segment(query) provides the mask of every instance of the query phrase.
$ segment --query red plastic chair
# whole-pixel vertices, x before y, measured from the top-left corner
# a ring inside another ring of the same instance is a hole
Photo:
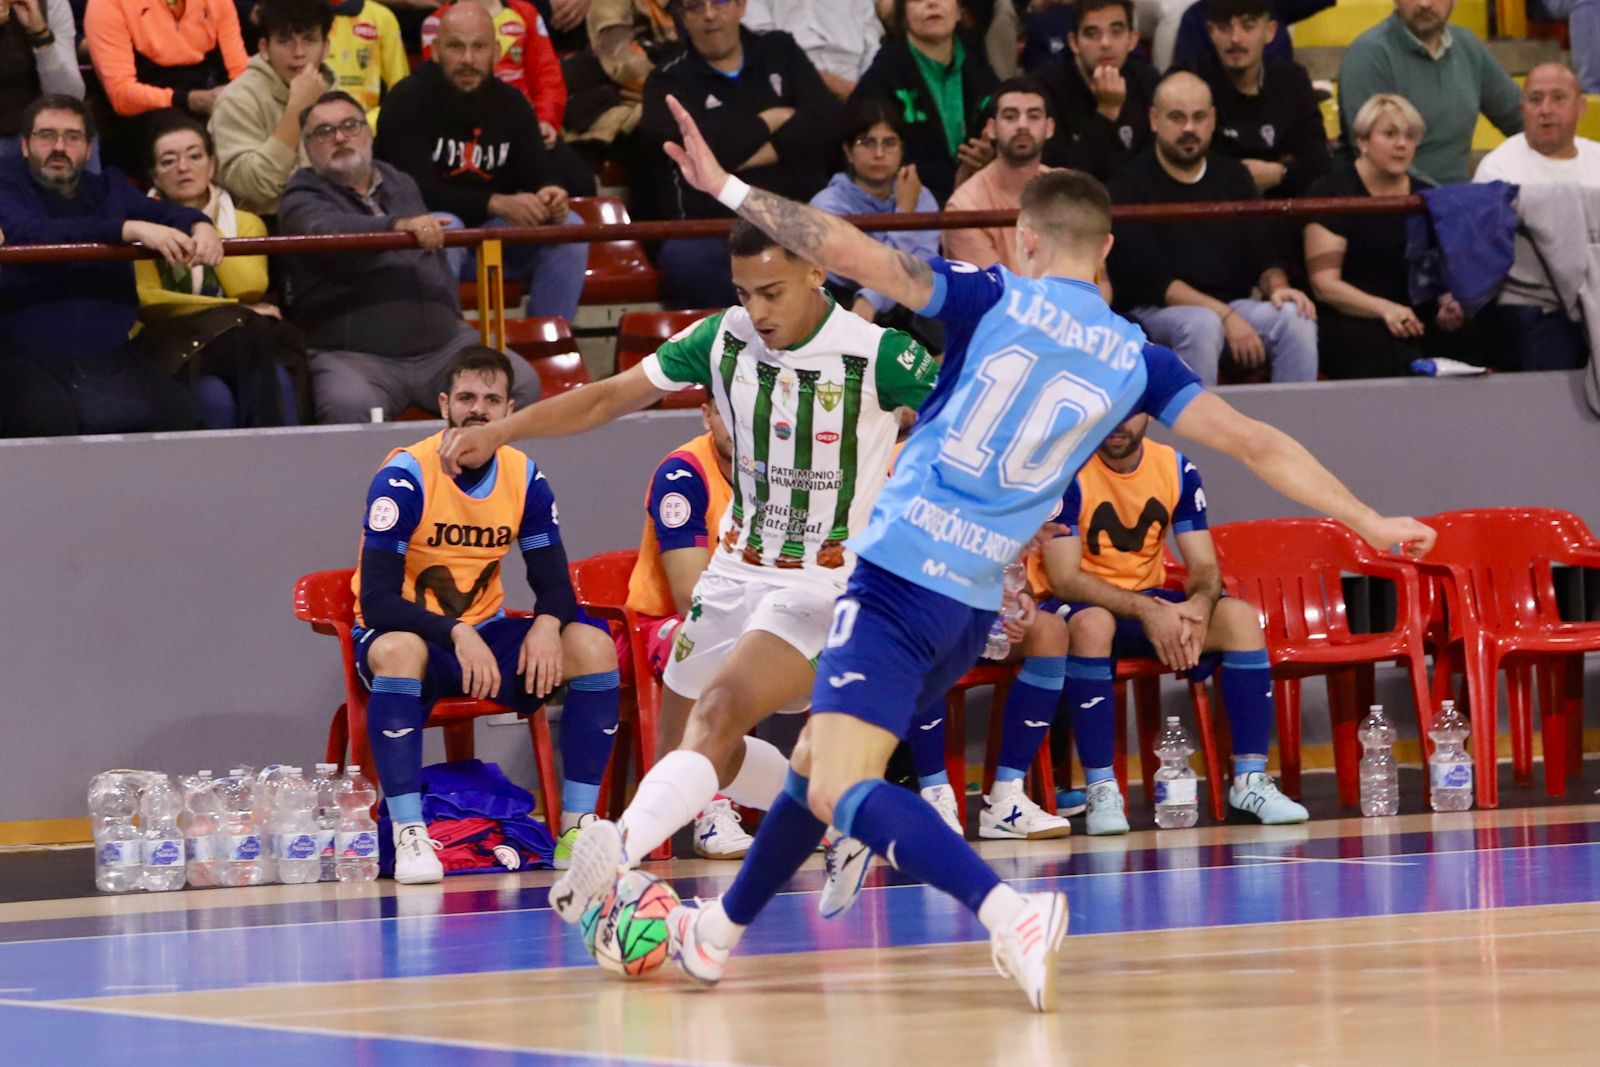
[[[539,376],[542,397],[549,398],[590,383],[592,379],[588,373],[569,325],[561,317],[534,317],[505,320],[506,347],[531,364]]]
[[[1272,519],[1225,524],[1211,529],[1221,568],[1231,590],[1245,599],[1260,612],[1273,667],[1280,751],[1285,793],[1298,797],[1300,792],[1301,684],[1305,677],[1323,675],[1327,681],[1340,804],[1352,806],[1358,802],[1360,748],[1356,733],[1364,710],[1358,706],[1356,667],[1382,662],[1398,662],[1409,668],[1419,734],[1425,738],[1433,707],[1424,657],[1422,597],[1418,572],[1406,562],[1381,557],[1345,526],[1327,519]],[[1397,627],[1389,633],[1355,634],[1348,627],[1342,579],[1347,572],[1388,579],[1396,584]]]
[[[663,342],[704,317],[716,313],[716,309],[649,312],[639,311],[625,313],[619,320],[614,372],[619,374],[629,369],[657,350]],[[696,386],[672,394],[664,398],[658,406],[667,409],[698,407],[707,398],[704,388]]]
[[[1440,580],[1445,612],[1433,631],[1439,638],[1434,694],[1447,694],[1454,673],[1464,673],[1471,720],[1479,807],[1497,807],[1497,683],[1499,671],[1506,670],[1514,776],[1521,785],[1532,781],[1532,668],[1541,667],[1540,704],[1547,794],[1565,795],[1567,778],[1581,758],[1581,732],[1575,746],[1572,733],[1581,731],[1581,687],[1575,702],[1565,690],[1572,675],[1582,676],[1581,654],[1600,649],[1600,623],[1568,622],[1559,618],[1551,564],[1600,568],[1600,545],[1580,519],[1568,512],[1541,508],[1492,508],[1442,513],[1423,519],[1439,532],[1438,544],[1418,568]]]
[[[637,240],[595,241],[589,245],[585,282],[580,303],[585,304],[624,304],[655,303],[659,298],[661,276],[645,255],[641,244]],[[605,225],[626,224],[631,221],[625,204],[617,197],[574,197],[569,200],[569,207],[587,223]]]
[[[344,765],[347,746],[351,762],[368,769],[373,767],[367,724],[368,693],[355,671],[352,635],[354,599],[351,589],[352,569],[316,571],[299,578],[294,591],[295,616],[318,632],[338,638],[347,699],[334,713],[330,725],[325,761]],[[424,728],[437,727],[444,730],[446,755],[449,761],[474,757],[474,718],[505,713],[508,709],[490,701],[464,698],[442,698],[435,703]],[[546,713],[542,707],[528,718],[546,823],[552,834],[559,836],[561,813],[552,745]]]

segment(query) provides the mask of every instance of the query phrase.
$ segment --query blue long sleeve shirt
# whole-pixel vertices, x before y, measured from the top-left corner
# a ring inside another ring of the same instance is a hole
[[[811,199],[809,205],[838,216],[861,214],[895,213],[898,209],[893,195],[886,199],[880,199],[858,186],[846,173],[833,174],[828,184]],[[881,231],[869,235],[894,249],[928,259],[939,253],[939,230],[917,230],[913,231]],[[862,288],[858,294],[867,299],[877,314],[881,314],[893,307],[895,302],[890,298],[870,289]],[[917,213],[937,212],[939,208],[933,194],[923,187],[916,208]],[[837,283],[854,284],[831,273],[828,278]]]

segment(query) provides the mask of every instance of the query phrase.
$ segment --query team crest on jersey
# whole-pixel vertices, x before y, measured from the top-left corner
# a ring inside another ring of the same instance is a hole
[[[816,395],[824,409],[831,412],[837,408],[843,396],[843,383],[824,381],[818,383],[816,387]]]
[[[675,640],[673,656],[676,661],[682,661],[688,657],[694,648],[694,642],[684,633],[680,630]]]
[[[1261,136],[1265,144],[1270,148],[1274,146],[1276,133],[1274,125],[1269,124],[1264,124],[1260,129]]]
[[[356,62],[360,67],[365,68],[371,64],[372,56],[372,50],[369,48],[361,48],[356,51]]]
[[[788,441],[792,435],[792,426],[786,422],[778,421],[774,427],[774,431],[779,440]]]
[[[781,97],[783,94],[783,81],[780,73],[774,72],[769,75],[769,81],[775,94]]]
[[[1125,125],[1118,128],[1118,136],[1122,143],[1125,149],[1131,148],[1134,136],[1134,132],[1131,126]]]
[[[676,529],[681,527],[692,517],[692,507],[685,496],[679,493],[673,492],[663,497],[659,506],[662,524],[669,529]]]
[[[507,54],[509,61],[520,66],[523,60],[523,47],[520,43],[512,45]]]

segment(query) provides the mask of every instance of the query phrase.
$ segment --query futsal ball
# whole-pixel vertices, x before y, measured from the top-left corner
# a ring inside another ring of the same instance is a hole
[[[623,874],[612,891],[581,920],[585,943],[602,969],[630,978],[642,977],[661,967],[672,953],[668,916],[681,900],[671,887],[652,874],[636,870]]]

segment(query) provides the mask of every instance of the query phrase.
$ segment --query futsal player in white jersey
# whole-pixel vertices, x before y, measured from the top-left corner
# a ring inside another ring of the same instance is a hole
[[[764,809],[779,795],[788,766],[776,747],[745,734],[773,711],[806,709],[833,607],[855,562],[844,541],[861,530],[887,474],[899,427],[898,408],[920,408],[937,376],[937,363],[908,334],[875,326],[837,305],[822,287],[824,272],[785,250],[755,226],[741,222],[729,237],[733,279],[742,304],[699,321],[624,374],[531,406],[479,429],[447,432],[439,454],[467,466],[507,440],[581,433],[692,384],[709,388],[734,437],[733,492],[709,566],[700,578],[665,672],[662,711],[665,731],[682,730],[681,743],[649,770],[617,824],[597,819],[585,825],[572,851],[571,866],[550,890],[553,909],[571,924],[612,886],[622,865],[636,864],[696,816],[719,791],[737,804]],[[852,842],[837,842],[829,875],[854,890],[865,870],[869,853]]]
[[[813,850],[830,820],[904,872],[961,900],[990,933],[995,967],[1021,987],[1035,1010],[1054,1010],[1057,960],[1068,919],[1063,892],[1021,893],[1001,880],[921,797],[882,780],[888,758],[929,696],[943,692],[978,657],[1001,600],[1003,571],[1040,527],[1076,470],[1110,431],[1135,412],[1146,411],[1181,434],[1234,456],[1291,499],[1344,521],[1376,547],[1400,544],[1418,555],[1433,544],[1434,531],[1411,518],[1385,518],[1360,501],[1290,436],[1243,416],[1209,393],[1169,349],[1147,344],[1140,328],[1110,311],[1095,284],[1111,246],[1109,197],[1097,181],[1079,172],[1057,171],[1035,177],[1022,192],[1016,235],[1020,274],[898,254],[832,216],[731,179],[716,160],[688,113],[669,97],[684,143],[665,147],[687,180],[815,263],[946,324],[945,365],[863,533],[850,543],[860,554],[819,662],[810,720],[793,757],[791,772],[726,896],[702,908],[683,906],[671,918],[680,966],[702,984],[716,983],[743,931]]]

